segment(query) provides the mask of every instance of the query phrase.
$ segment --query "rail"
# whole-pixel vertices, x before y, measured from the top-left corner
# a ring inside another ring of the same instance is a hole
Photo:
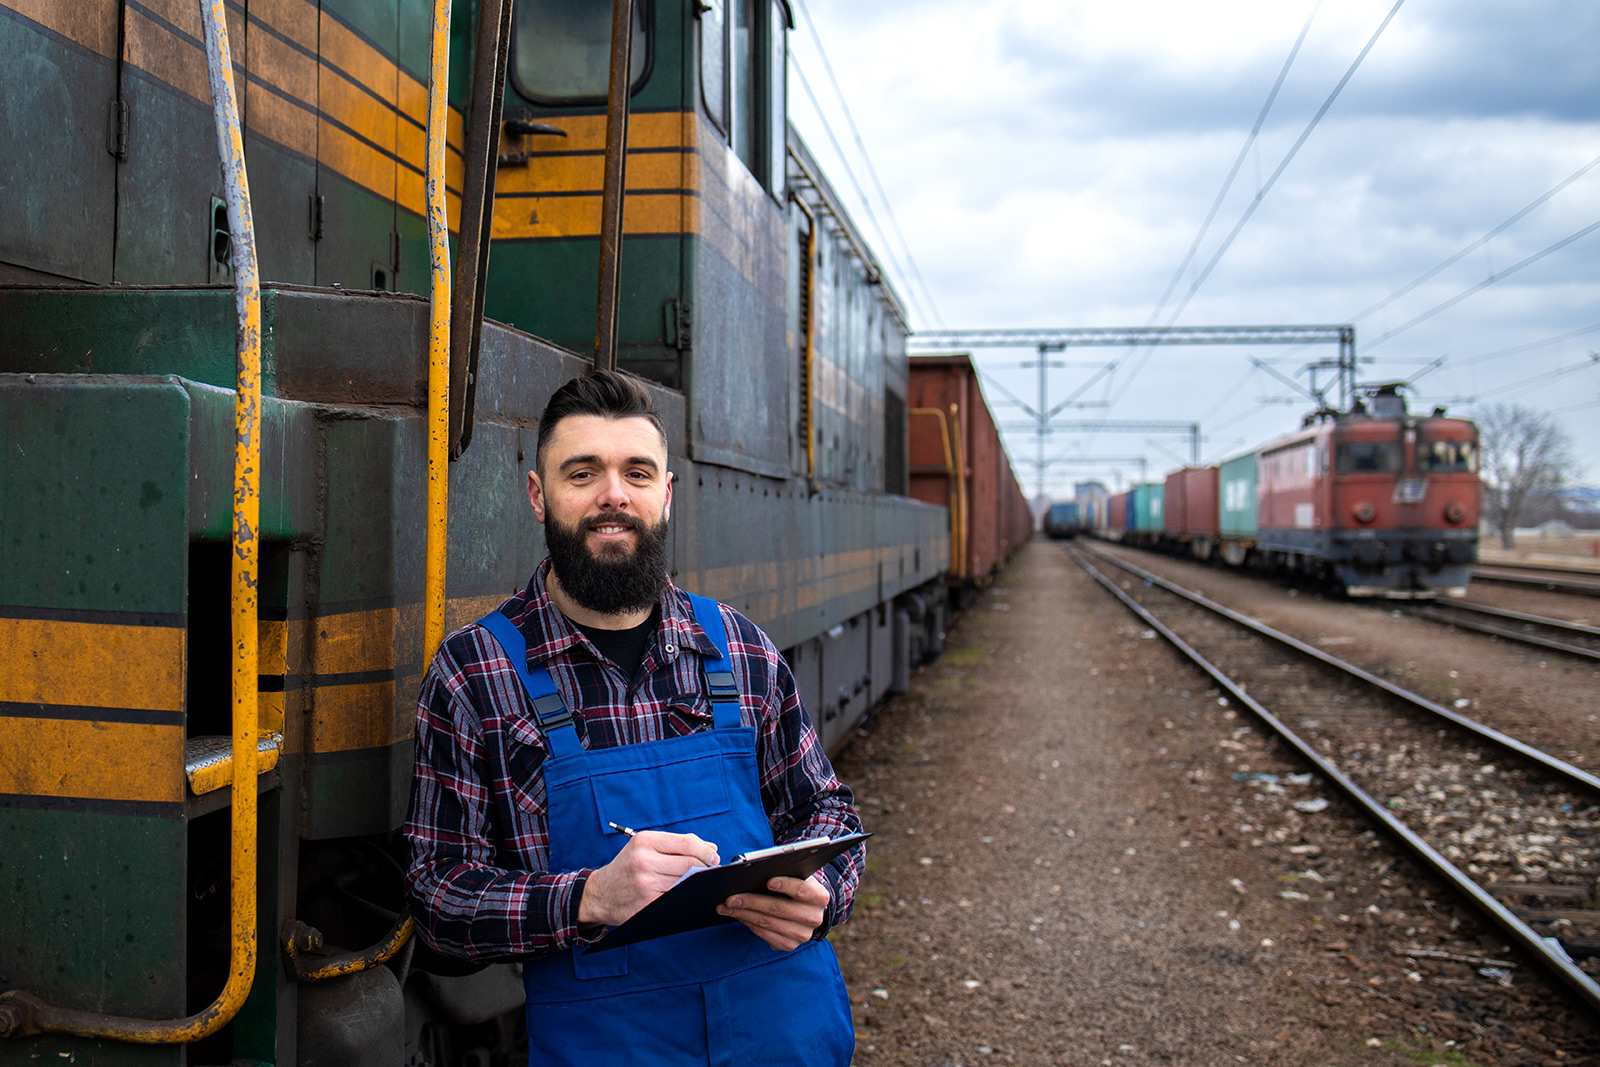
[[[1551,591],[1600,596],[1600,578],[1589,580],[1577,576],[1588,572],[1565,571],[1553,568],[1528,568],[1520,569],[1480,563],[1474,567],[1472,577],[1473,581],[1511,584],[1545,589]]]
[[[1428,868],[1466,898],[1516,943],[1556,976],[1593,1011],[1600,1012],[1600,985],[1502,904],[1414,832],[1274,714],[1097,569],[1076,550],[1069,548],[1066,553],[1091,577],[1201,669],[1261,723],[1289,745]],[[1101,559],[1124,566],[1112,557],[1094,553]],[[1156,582],[1172,592],[1171,583]]]
[[[1584,638],[1600,637],[1600,627],[1550,618],[1523,612],[1467,602],[1451,600],[1437,602],[1412,611],[1417,616],[1440,624],[1487,634],[1516,642],[1560,652],[1577,657],[1600,661],[1600,651],[1560,640],[1514,629],[1507,626],[1461,617],[1465,613],[1532,625],[1561,634]]]
[[[1089,549],[1089,553],[1165,590],[1287,646],[1304,655],[1380,689],[1410,705],[1448,722],[1585,789],[1600,793],[1600,778],[1474,720],[1457,713],[1355,665],[1331,655],[1318,648],[1217,603],[1200,594],[1182,587],[1148,570],[1095,549]]]
[[[228,976],[221,992],[208,1007],[184,1019],[147,1020],[58,1007],[22,990],[0,994],[0,1036],[17,1037],[49,1033],[145,1044],[189,1043],[207,1037],[229,1023],[245,1003],[257,970],[257,925],[258,611],[257,588],[259,553],[261,305],[253,220],[226,19],[226,0],[201,0],[207,63],[222,168],[232,253],[237,324],[236,398],[231,580],[232,663],[232,794],[230,841],[230,944]]]

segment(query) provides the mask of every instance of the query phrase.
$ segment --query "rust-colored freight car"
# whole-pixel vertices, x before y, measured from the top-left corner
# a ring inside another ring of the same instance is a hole
[[[1216,466],[1183,468],[1167,475],[1164,490],[1164,533],[1167,541],[1185,546],[1198,558],[1208,559],[1219,538],[1218,490],[1219,486],[1219,470]]]
[[[949,507],[951,519],[950,582],[963,589],[986,585],[1011,555],[1031,536],[1034,520],[981,391],[975,369],[968,355],[911,357],[909,383],[910,493],[914,498]]]

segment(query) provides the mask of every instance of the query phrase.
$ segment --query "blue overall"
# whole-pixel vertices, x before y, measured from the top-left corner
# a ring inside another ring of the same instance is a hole
[[[855,1048],[846,988],[832,948],[826,941],[809,941],[790,953],[774,950],[738,922],[729,923],[601,952],[563,951],[525,962],[526,1019],[531,1066],[625,1064],[652,1067],[776,1065],[848,1067]],[[544,667],[527,668],[526,644],[519,631],[498,611],[481,621],[515,664],[551,751],[541,767],[547,788],[551,871],[597,868],[610,862],[629,840],[607,824],[696,835],[717,845],[723,857],[774,844],[761,798],[754,729],[743,725],[721,615],[714,601],[692,596],[697,621],[720,652],[701,664],[713,713],[712,730],[651,742],[585,751],[553,681]]]

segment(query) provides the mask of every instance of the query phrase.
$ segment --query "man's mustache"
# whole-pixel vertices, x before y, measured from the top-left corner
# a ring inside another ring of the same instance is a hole
[[[592,516],[581,521],[578,528],[580,533],[590,532],[602,526],[623,526],[635,532],[643,533],[648,530],[647,524],[639,517],[629,514]]]

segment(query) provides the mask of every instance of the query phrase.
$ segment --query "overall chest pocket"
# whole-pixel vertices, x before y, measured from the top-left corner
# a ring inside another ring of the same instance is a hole
[[[610,821],[636,829],[656,829],[682,833],[693,832],[732,808],[724,757],[717,751],[664,762],[648,773],[624,770],[597,772],[590,776],[598,825],[608,829]]]
[[[551,824],[572,831],[560,834],[564,867],[600,866],[610,861],[626,842],[626,837],[610,827],[611,822],[634,829],[696,834],[717,843],[735,800],[722,747],[712,743],[708,733],[586,752],[579,766],[566,767],[567,759],[551,760],[546,766],[545,783],[549,793]]]

